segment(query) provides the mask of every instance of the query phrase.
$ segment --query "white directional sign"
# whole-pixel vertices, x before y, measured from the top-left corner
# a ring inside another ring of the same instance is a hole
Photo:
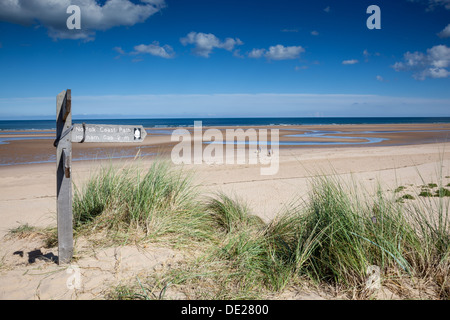
[[[110,142],[119,143],[142,142],[147,134],[142,125],[114,125],[92,124],[74,124],[73,128],[71,142]]]

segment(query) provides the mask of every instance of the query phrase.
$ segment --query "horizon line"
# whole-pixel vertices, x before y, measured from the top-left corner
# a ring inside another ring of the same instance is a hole
[[[72,120],[155,120],[178,119],[190,120],[195,119],[337,119],[335,118],[344,119],[394,119],[417,118],[427,118],[431,119],[448,118],[450,119],[450,115],[446,116],[228,116],[224,117],[208,116],[201,116],[197,117],[193,116],[185,117],[173,117],[169,116],[165,117],[154,117],[134,115],[123,117],[109,117],[105,115],[91,116],[72,115]],[[22,117],[17,116],[17,118],[0,118],[0,121],[56,121],[56,116],[38,116],[25,119]]]

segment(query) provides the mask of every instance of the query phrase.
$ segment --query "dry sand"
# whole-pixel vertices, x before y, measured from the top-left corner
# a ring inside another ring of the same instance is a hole
[[[56,226],[56,191],[55,162],[22,165],[0,166],[0,270],[0,299],[101,299],[110,287],[119,283],[183,259],[183,253],[154,245],[128,246],[113,248],[94,248],[91,244],[81,240],[75,244],[77,260],[73,264],[77,270],[56,264],[53,260],[57,254],[57,248],[45,249],[41,240],[12,238],[8,236],[9,230],[25,224],[41,227]],[[448,133],[439,130],[450,130],[450,125],[356,126],[339,126],[338,131],[358,131],[384,130],[390,132],[371,135],[387,137],[391,139],[376,145],[309,147],[282,147],[279,152],[280,162],[278,174],[263,177],[260,173],[261,165],[184,165],[197,172],[195,176],[206,194],[212,194],[218,191],[237,195],[248,203],[253,212],[267,221],[275,217],[282,207],[288,204],[294,199],[307,196],[310,178],[319,173],[335,173],[343,177],[349,177],[362,184],[371,192],[380,182],[385,190],[392,190],[401,185],[405,186],[412,192],[416,192],[416,187],[424,183],[437,182],[439,175],[438,168],[442,165],[445,186],[450,180],[450,143],[445,142]],[[9,145],[0,145],[0,157],[18,157],[22,159],[35,159],[37,154],[54,153],[51,140],[12,141]],[[73,182],[80,186],[102,162],[98,161],[73,161]],[[169,137],[149,137],[141,147],[170,150]],[[287,297],[298,299],[319,299],[321,295],[302,292],[298,292]],[[96,145],[74,145],[74,158],[80,152],[92,152]],[[414,132],[392,133],[391,130],[437,130],[433,132]],[[73,288],[75,272],[80,272],[81,278],[78,288]],[[143,157],[142,165],[147,166],[153,161],[153,157]],[[336,130],[335,126],[320,126],[320,130]],[[184,297],[173,292],[171,298],[175,299]],[[312,128],[298,127],[299,132]],[[130,152],[137,152],[134,146]]]

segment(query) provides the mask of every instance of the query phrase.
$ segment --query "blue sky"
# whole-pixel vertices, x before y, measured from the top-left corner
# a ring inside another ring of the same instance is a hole
[[[9,0],[0,2],[0,119],[53,118],[56,94],[67,88],[72,89],[74,115],[89,117],[183,117],[296,116],[300,117],[333,116],[450,116],[450,0],[349,1],[345,0],[304,1],[166,0],[111,0],[103,1],[87,0],[35,1]],[[81,12],[81,30],[68,30],[66,22],[70,15],[66,12],[67,6],[79,5]],[[371,15],[365,12],[370,5],[378,5],[381,12],[381,29],[367,29],[366,22]]]

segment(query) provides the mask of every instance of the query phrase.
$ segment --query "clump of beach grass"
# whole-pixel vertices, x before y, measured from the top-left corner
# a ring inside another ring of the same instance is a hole
[[[414,226],[415,231],[419,234],[420,244],[416,249],[420,254],[420,259],[415,259],[415,270],[420,277],[424,279],[430,279],[439,287],[439,296],[446,299],[450,297],[450,223],[449,215],[450,200],[445,197],[445,191],[442,191],[443,188],[439,188],[434,195],[429,195],[414,202],[410,202],[404,209],[409,219],[409,223]]]
[[[398,202],[399,202],[403,203],[405,199],[406,200],[415,200],[415,197],[410,194],[405,194],[403,195],[396,200]]]
[[[322,221],[319,230],[328,229],[317,250],[311,257],[312,266],[317,278],[341,284],[349,288],[355,288],[364,292],[367,267],[371,265],[379,266],[384,275],[395,274],[396,279],[410,280],[421,279],[432,282],[439,288],[438,296],[448,299],[449,281],[449,256],[450,252],[449,223],[449,202],[440,197],[434,201],[430,198],[411,201],[406,204],[395,201],[379,189],[375,196],[359,192],[357,185],[346,185],[342,180],[335,177],[316,177],[313,181],[311,194],[307,207],[313,221]],[[387,284],[392,279],[385,278]]]
[[[314,225],[317,232],[326,230],[319,238],[319,243],[311,255],[307,271],[314,278],[319,281],[325,281],[353,289],[360,292],[364,290],[368,267],[372,265],[378,266],[382,270],[392,269],[407,273],[411,272],[409,253],[418,240],[400,210],[400,204],[388,199],[379,191],[374,199],[369,199],[359,194],[355,188],[349,187],[334,177],[320,176],[314,180],[311,194],[307,204],[306,213],[310,230]]]
[[[422,190],[419,194],[419,196],[424,197],[432,197],[433,195],[430,191],[426,189],[422,189]]]
[[[267,239],[263,236],[266,226],[262,219],[252,214],[242,199],[234,199],[220,192],[216,197],[210,199],[206,205],[206,209],[209,214],[218,233],[219,241],[217,248],[212,249],[211,257],[214,263],[227,266],[233,275],[231,276],[243,291],[250,290],[260,286],[268,281],[266,272],[270,258],[268,254],[267,245]]]
[[[312,249],[312,241],[302,228],[301,217],[296,210],[290,210],[280,215],[269,223],[265,223],[262,219],[252,214],[244,200],[236,197],[231,197],[223,193],[218,193],[205,202],[205,209],[211,220],[211,231],[215,236],[215,240],[203,248],[199,256],[178,268],[174,268],[157,278],[153,278],[148,280],[155,295],[170,283],[171,287],[177,287],[188,299],[260,299],[278,292],[299,278],[297,271],[308,261],[308,254]],[[135,283],[135,291],[140,292],[139,286]],[[119,288],[122,293],[124,288]]]
[[[393,191],[396,193],[400,192],[406,189],[406,187],[404,186],[400,186],[398,187]]]
[[[417,211],[412,211],[379,189],[375,196],[359,191],[356,184],[348,185],[335,176],[316,176],[312,181],[311,192],[308,199],[300,205],[289,207],[269,223],[264,226],[260,224],[252,226],[245,222],[246,227],[229,229],[220,247],[218,256],[231,262],[231,266],[236,270],[248,270],[240,276],[254,286],[258,283],[273,290],[281,290],[294,281],[307,278],[317,283],[324,283],[342,288],[349,291],[352,297],[366,297],[371,291],[367,288],[368,270],[372,265],[380,268],[385,285],[396,287],[401,282],[412,282],[422,279],[433,282],[439,289],[437,294],[444,298],[448,297],[449,253],[448,218],[448,207],[441,205],[438,209],[438,220],[430,220],[429,216],[435,213],[435,207],[416,207]],[[239,205],[222,195],[218,201],[235,204],[235,209],[245,207]],[[246,221],[241,213],[239,221]]]
[[[119,167],[111,165],[101,168],[99,172],[89,180],[83,188],[75,188],[73,205],[74,223],[75,231],[80,232],[87,230],[106,230],[110,237],[124,240],[133,235],[139,237],[156,241],[161,238],[171,236],[179,241],[205,239],[209,238],[209,222],[200,202],[198,189],[192,180],[192,174],[174,168],[169,162],[161,160],[155,160],[145,172],[139,165]]]
[[[419,279],[438,287],[436,295],[447,300],[449,294],[449,243],[448,198],[437,197],[413,199],[406,204],[396,201],[395,191],[392,196],[385,194],[380,186],[375,195],[364,192],[355,184],[348,184],[336,176],[317,175],[311,181],[311,190],[307,199],[284,209],[268,223],[254,215],[243,200],[220,193],[206,200],[202,197],[188,172],[176,171],[170,163],[155,161],[146,172],[138,167],[104,168],[81,189],[76,189],[74,200],[74,229],[80,233],[90,230],[105,230],[111,238],[128,239],[137,234],[142,239],[175,243],[183,242],[184,248],[197,247],[196,255],[181,265],[143,279],[133,287],[118,287],[115,295],[119,298],[159,298],[169,287],[184,293],[188,299],[249,299],[262,298],[305,280],[342,289],[353,298],[367,298],[371,292],[367,287],[368,271],[372,265],[381,270],[381,284],[407,290],[402,287],[402,282],[414,283]]]
[[[25,239],[32,239],[39,238],[44,240],[44,247],[49,248],[53,247],[57,245],[57,229],[52,227],[47,227],[45,228],[33,226],[27,223],[25,223],[9,230],[6,236],[10,238]]]
[[[9,232],[10,235],[15,236],[19,238],[23,238],[27,237],[31,235],[35,235],[37,230],[37,228],[28,224],[29,223],[24,223],[26,224],[22,224],[17,227],[13,228],[10,229]]]
[[[449,190],[445,188],[442,187],[440,188],[436,191],[434,196],[437,197],[449,197],[450,195],[450,190]]]

